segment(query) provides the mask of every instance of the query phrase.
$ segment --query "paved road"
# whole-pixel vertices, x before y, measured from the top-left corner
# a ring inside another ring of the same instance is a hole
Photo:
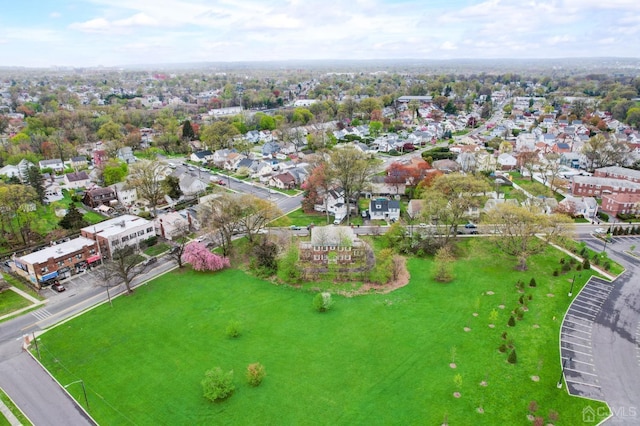
[[[614,414],[607,424],[640,425],[640,293],[638,273],[640,272],[640,260],[626,253],[634,245],[640,247],[640,236],[625,236],[623,237],[613,237],[613,242],[607,245],[606,249],[609,256],[627,269],[623,275],[614,281],[611,290],[594,320],[591,329],[591,343],[592,363],[597,373],[599,387],[604,400],[608,402]],[[601,240],[591,236],[582,238],[589,247],[601,252],[605,246]]]

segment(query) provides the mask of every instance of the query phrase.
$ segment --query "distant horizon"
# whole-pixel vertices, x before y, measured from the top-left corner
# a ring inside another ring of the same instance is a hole
[[[9,2],[0,13],[0,54],[6,66],[34,68],[63,67],[126,67],[147,64],[222,62],[252,62],[304,60],[404,60],[408,58],[427,58],[435,60],[499,58],[504,59],[630,57],[631,51],[640,57],[640,3],[636,0],[539,0],[525,3],[514,0],[355,0],[346,7],[343,2],[335,0],[120,0],[33,0],[28,2]]]
[[[342,59],[338,58],[324,59],[311,59],[253,60],[204,61],[124,64],[86,66],[82,65],[59,65],[53,64],[45,66],[0,65],[0,70],[23,69],[29,70],[66,69],[124,69],[157,68],[187,68],[192,67],[196,68],[208,66],[221,66],[225,68],[230,68],[234,65],[276,66],[284,64],[300,65],[311,64],[318,66],[331,66],[332,64],[350,66],[361,64],[370,65],[379,65],[385,67],[396,65],[401,66],[410,66],[447,64],[490,64],[495,66],[526,63],[530,63],[542,65],[552,62],[557,63],[566,63],[567,67],[579,62],[590,63],[592,67],[605,66],[602,62],[623,62],[626,67],[635,62],[638,72],[640,72],[640,57],[628,57],[604,56],[602,57],[571,57],[513,58],[500,57],[492,58],[446,58],[442,59],[400,58],[354,59]],[[609,67],[614,64],[605,64]]]

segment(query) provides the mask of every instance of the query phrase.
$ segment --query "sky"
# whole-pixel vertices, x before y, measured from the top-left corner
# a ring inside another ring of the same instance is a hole
[[[28,0],[7,2],[0,9],[0,66],[46,67],[51,66],[115,66],[201,62],[266,61],[333,59],[416,59],[612,57],[640,57],[640,0],[250,0]]]

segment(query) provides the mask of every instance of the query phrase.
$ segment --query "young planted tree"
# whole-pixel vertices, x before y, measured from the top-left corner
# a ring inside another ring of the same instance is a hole
[[[201,271],[217,271],[230,266],[230,262],[228,258],[220,256],[209,251],[204,244],[196,242],[191,242],[185,248],[182,257],[183,261],[191,264],[194,270]]]
[[[452,281],[454,277],[453,272],[453,263],[455,260],[452,251],[449,246],[444,246],[439,249],[436,253],[435,258],[435,268],[434,279],[439,282],[446,283]]]
[[[203,394],[205,398],[213,402],[225,399],[231,395],[235,389],[235,385],[233,383],[233,370],[226,373],[219,367],[213,369],[205,372],[205,376],[201,383],[203,390]]]

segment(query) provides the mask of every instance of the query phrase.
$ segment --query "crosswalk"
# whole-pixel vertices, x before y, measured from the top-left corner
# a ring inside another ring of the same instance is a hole
[[[52,316],[52,315],[47,309],[43,308],[38,310],[31,312],[31,315],[35,317],[36,319],[40,321]]]

